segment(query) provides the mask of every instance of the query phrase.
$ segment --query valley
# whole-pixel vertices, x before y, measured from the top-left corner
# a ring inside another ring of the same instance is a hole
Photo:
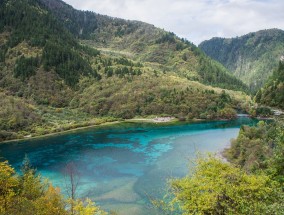
[[[79,10],[60,0],[0,0],[0,215],[98,215],[211,214],[215,215],[238,214],[284,214],[283,196],[284,168],[284,125],[283,121],[284,99],[284,31],[277,25],[269,29],[254,31],[250,19],[240,26],[228,24],[233,20],[237,23],[240,16],[239,11],[244,10],[248,16],[261,14],[261,19],[271,14],[259,9],[264,5],[272,5],[269,1],[205,1],[194,2],[188,1],[164,2],[175,6],[168,15],[175,14],[167,24],[176,23],[176,27],[191,34],[205,34],[194,40],[207,39],[198,45],[190,41],[188,34],[175,33],[145,22],[122,19],[90,11],[92,5],[116,8],[122,1],[91,2],[87,10]],[[123,6],[115,10],[126,11],[134,6],[123,1]],[[149,0],[141,3],[146,5],[151,2],[151,9],[157,8],[157,2]],[[207,38],[212,29],[219,37]],[[176,12],[187,10],[185,16]],[[193,11],[199,8],[204,8],[197,14]],[[218,20],[227,13],[229,18]],[[280,19],[280,14],[272,13]],[[156,15],[163,11],[159,8]],[[245,27],[248,33],[243,34]],[[186,26],[189,19],[191,24]]]

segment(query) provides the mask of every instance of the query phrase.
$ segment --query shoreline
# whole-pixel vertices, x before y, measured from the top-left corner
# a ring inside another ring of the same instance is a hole
[[[178,118],[174,117],[155,117],[153,118],[138,118],[126,119],[118,120],[110,122],[106,122],[99,124],[84,126],[57,132],[52,132],[47,134],[34,136],[29,136],[33,134],[31,134],[23,138],[17,139],[7,140],[0,142],[0,144],[4,144],[8,143],[17,142],[27,141],[36,139],[40,139],[50,137],[72,132],[86,129],[90,128],[101,127],[116,124],[127,122],[134,123],[144,123],[161,124],[175,123],[182,122]],[[193,119],[189,121],[185,121],[183,122],[191,123],[196,123],[206,121],[223,120],[225,121],[230,120],[234,120],[232,119],[214,119],[210,120],[202,119]]]
[[[126,121],[114,121],[112,122],[106,122],[101,124],[93,125],[84,126],[71,129],[63,130],[65,131],[54,132],[42,135],[26,137],[19,139],[6,140],[1,142],[0,143],[1,144],[3,144],[13,142],[19,142],[27,140],[39,139],[52,136],[60,135],[66,133],[72,132],[85,129],[92,128],[96,127],[109,125],[121,123]]]
[[[82,130],[90,128],[100,127],[110,125],[117,124],[125,122],[135,122],[140,123],[138,122],[147,123],[157,123],[161,124],[166,123],[178,122],[178,119],[174,117],[158,117],[154,118],[135,118],[131,119],[119,120],[111,122],[105,122],[100,124],[84,126],[76,128],[64,130],[65,131],[54,132],[42,135],[34,136],[30,136],[18,139],[7,140],[0,142],[0,144],[3,144],[15,142],[19,142],[31,140],[44,138],[73,132],[75,131]]]
[[[178,122],[179,120],[177,118],[173,117],[157,117],[153,118],[136,118],[124,120],[127,122],[138,122],[155,123],[167,123]]]

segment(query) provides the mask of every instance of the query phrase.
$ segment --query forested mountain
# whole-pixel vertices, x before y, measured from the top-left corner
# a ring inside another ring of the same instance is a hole
[[[170,33],[141,22],[123,20],[100,15],[92,12],[84,12],[76,10],[59,0],[5,0],[0,2],[0,91],[1,95],[0,126],[0,140],[19,138],[26,136],[44,134],[121,118],[162,114],[186,118],[229,118],[235,115],[235,109],[249,109],[250,99],[244,93],[231,91],[204,85],[205,84],[228,89],[246,90],[246,86],[239,80],[234,77],[220,64],[206,56],[193,44]]]
[[[228,69],[233,72],[234,75],[242,80],[249,85],[254,92],[262,87],[277,66],[280,56],[284,54],[284,31],[277,29],[270,29],[268,30],[264,30],[249,34],[239,37],[227,39],[223,38],[213,38],[210,40],[202,42],[199,46],[206,54],[223,64]]]
[[[284,109],[284,62],[280,60],[279,64],[278,69],[273,72],[273,74],[262,89],[259,90],[255,97],[256,101],[259,103],[267,105],[273,107]]]
[[[173,72],[181,77],[185,77],[190,80],[194,80],[215,86],[234,90],[238,89],[246,90],[246,86],[242,82],[235,78],[220,64],[204,55],[196,46],[184,39],[180,39],[173,33],[165,31],[149,24],[137,21],[130,21],[106,16],[87,11],[79,11],[64,3],[59,0],[41,0],[49,9],[54,16],[63,23],[68,30],[76,37],[82,40],[82,43],[99,48],[109,53],[117,53],[124,54],[126,57],[146,63],[155,68],[167,72]]]

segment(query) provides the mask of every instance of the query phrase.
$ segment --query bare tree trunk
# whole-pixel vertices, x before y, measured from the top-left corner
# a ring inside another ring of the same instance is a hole
[[[69,162],[71,163],[67,163],[64,169],[64,175],[66,192],[71,201],[71,214],[73,215],[74,213],[74,202],[76,198],[77,192],[78,186],[79,188],[80,178],[80,174],[76,166],[73,162]]]

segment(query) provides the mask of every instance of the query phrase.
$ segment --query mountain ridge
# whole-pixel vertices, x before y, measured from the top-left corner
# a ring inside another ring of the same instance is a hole
[[[150,24],[143,22],[120,19],[98,14],[88,11],[81,11],[74,9],[71,5],[61,11],[57,10],[52,10],[52,7],[49,8],[55,17],[63,21],[71,32],[75,31],[71,29],[77,28],[75,36],[82,40],[82,43],[97,48],[107,48],[111,51],[122,51],[130,53],[134,60],[140,61],[146,63],[154,63],[161,69],[165,71],[169,70],[173,71],[190,80],[196,80],[208,85],[219,86],[220,83],[230,82],[229,84],[225,84],[221,87],[231,89],[236,85],[239,85],[235,89],[241,89],[246,90],[246,86],[242,84],[239,80],[234,78],[223,66],[208,58],[193,44],[187,40],[178,38],[174,33],[167,32]],[[84,18],[85,21],[81,29],[84,33],[84,25],[88,30],[93,23],[97,27],[91,32],[87,30],[87,34],[78,35],[79,29],[76,23]],[[39,0],[47,6],[51,4],[60,4],[61,0]],[[74,21],[75,27],[66,23],[65,19]],[[215,80],[217,76],[222,76],[226,81]],[[202,61],[208,64],[204,67],[200,67],[201,62],[195,61]],[[208,67],[214,67],[213,71],[208,71]],[[173,57],[178,54],[178,58]]]
[[[244,81],[244,82],[250,86],[251,90],[256,91],[261,88],[272,73],[273,69],[277,66],[280,56],[284,54],[284,30],[273,28],[275,29],[261,30],[257,32],[252,32],[240,37],[230,38],[220,38],[216,37],[206,41],[202,42],[199,46],[206,54],[223,64],[228,69],[237,77]]]

